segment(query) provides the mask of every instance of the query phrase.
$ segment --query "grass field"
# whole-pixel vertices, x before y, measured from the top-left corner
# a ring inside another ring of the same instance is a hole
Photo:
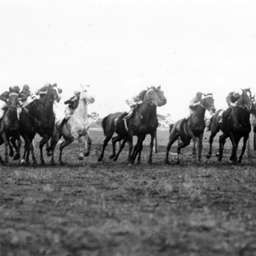
[[[196,164],[191,154],[191,146],[184,148],[180,165],[175,164],[175,155],[170,155],[172,165],[163,164],[168,136],[168,132],[163,130],[158,132],[158,154],[154,154],[152,166],[147,164],[148,150],[148,139],[143,150],[141,165],[127,165],[127,146],[116,163],[109,160],[111,145],[107,147],[105,157],[102,163],[97,162],[103,140],[102,131],[92,130],[93,145],[91,155],[82,161],[77,161],[78,151],[77,143],[71,144],[64,152],[65,165],[26,167],[12,161],[6,166],[0,168],[0,255],[6,256],[49,255],[55,256],[106,255],[164,255],[215,256],[224,255],[251,256],[256,255],[256,192],[255,151],[251,151],[250,157],[244,156],[242,165],[233,165],[228,162],[230,151],[230,142],[226,145],[222,162],[218,162],[215,156],[208,160],[205,157],[200,165]],[[207,152],[208,133],[205,134],[203,155]],[[217,151],[217,135],[214,145],[214,151]],[[176,145],[170,150],[173,154],[176,150]],[[0,153],[3,155],[3,146]]]

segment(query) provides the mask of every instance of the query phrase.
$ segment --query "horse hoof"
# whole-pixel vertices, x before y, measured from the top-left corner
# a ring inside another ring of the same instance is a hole
[[[13,157],[14,155],[13,151],[12,153],[11,151],[9,154],[10,157]]]
[[[22,159],[20,162],[21,165],[26,165],[26,163],[25,159]]]
[[[89,156],[89,152],[83,154],[85,155],[83,156],[88,157]]]
[[[165,164],[170,165],[172,163],[168,160],[165,160]]]

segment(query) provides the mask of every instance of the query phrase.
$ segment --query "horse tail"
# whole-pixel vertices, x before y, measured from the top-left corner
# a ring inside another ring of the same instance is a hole
[[[102,119],[102,126],[104,134],[105,137],[106,135],[106,126],[107,120],[109,116],[109,115],[105,117]]]

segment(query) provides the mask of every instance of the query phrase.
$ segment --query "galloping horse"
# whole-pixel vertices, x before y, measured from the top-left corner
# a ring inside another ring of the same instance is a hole
[[[35,100],[22,109],[20,117],[20,130],[21,134],[25,141],[25,148],[22,162],[29,163],[29,154],[31,150],[33,163],[35,165],[37,162],[34,153],[34,148],[32,142],[37,132],[42,138],[39,144],[40,150],[40,159],[42,164],[46,163],[45,162],[43,156],[43,147],[48,141],[52,137],[54,130],[55,119],[55,115],[53,109],[54,101],[59,102],[60,98],[59,94],[60,90],[53,85],[47,85],[46,90],[47,88],[46,94],[40,98]]]
[[[117,159],[127,139],[129,143],[129,151],[128,158],[131,164],[132,162],[133,164],[138,154],[138,164],[140,163],[141,157],[141,152],[143,148],[143,142],[147,134],[151,134],[150,151],[148,163],[152,163],[152,157],[154,142],[156,135],[156,131],[158,126],[157,111],[157,107],[165,105],[167,101],[162,90],[161,91],[161,86],[156,87],[152,86],[143,92],[143,100],[142,104],[137,107],[133,112],[132,116],[127,120],[123,119],[126,113],[120,116],[116,123],[116,129],[115,131],[118,135],[112,140],[114,149],[115,143],[119,141],[123,140],[120,148],[118,153],[114,158],[115,161]],[[137,136],[138,138],[136,146],[133,151],[133,136]]]
[[[222,123],[220,123],[220,128],[223,133],[219,139],[219,155],[218,160],[220,161],[222,160],[224,145],[228,136],[232,143],[232,153],[230,159],[233,163],[237,163],[237,152],[239,141],[243,136],[243,145],[241,153],[238,162],[241,163],[243,155],[245,151],[246,147],[246,143],[248,139],[251,130],[250,117],[250,110],[252,106],[251,101],[251,97],[250,89],[243,90],[240,98],[237,103],[237,106],[231,108],[228,116],[224,118]],[[247,95],[249,91],[250,96]]]
[[[63,164],[62,159],[62,152],[65,147],[72,143],[75,139],[78,140],[80,152],[79,156],[79,160],[83,160],[83,155],[88,156],[90,152],[90,149],[92,141],[90,137],[89,130],[89,122],[87,108],[88,104],[94,103],[95,99],[89,94],[82,84],[82,89],[80,94],[79,101],[78,105],[74,112],[64,125],[65,126],[61,127],[60,126],[62,120],[58,120],[55,125],[56,127],[54,135],[52,138],[52,142],[51,147],[53,153],[56,146],[61,137],[65,139],[60,145],[60,149],[59,160],[60,164]],[[85,146],[84,153],[81,152],[81,137],[85,137],[85,143],[84,141]],[[51,162],[54,163],[53,157]]]
[[[200,103],[195,110],[188,119],[182,119],[171,125],[170,128],[169,141],[167,147],[166,154],[165,163],[170,164],[170,162],[168,159],[169,152],[171,147],[176,140],[180,138],[182,140],[178,145],[177,152],[178,156],[177,159],[177,163],[179,163],[179,158],[180,150],[190,144],[191,139],[193,140],[194,144],[198,144],[197,145],[198,152],[197,159],[200,163],[201,160],[202,144],[203,135],[205,127],[205,123],[204,119],[205,115],[205,112],[207,109],[210,113],[215,112],[214,100],[212,94],[208,94],[201,99]]]
[[[125,112],[118,112],[110,114],[102,119],[102,126],[105,138],[103,142],[103,145],[101,153],[98,159],[99,162],[103,160],[104,154],[105,149],[109,141],[113,136],[115,132],[115,128],[116,122],[121,116],[125,116],[129,113]],[[112,159],[117,160],[118,156],[116,157],[115,143],[112,143],[112,146],[113,152],[109,159]],[[123,148],[125,144],[128,139],[128,132],[126,132],[127,136],[123,138],[123,141],[121,147]],[[116,137],[115,137],[111,140],[113,141]],[[119,154],[121,152],[120,150]]]
[[[7,163],[9,162],[8,153],[8,146],[10,150],[10,156],[13,156],[14,152],[13,151],[12,145],[13,145],[16,151],[15,155],[14,155],[13,159],[16,160],[20,158],[20,152],[21,142],[19,128],[19,122],[17,114],[17,108],[19,105],[18,97],[18,93],[14,92],[13,92],[9,94],[9,98],[7,104],[7,110],[4,115],[3,119],[1,121],[1,135],[3,139],[3,141],[5,145],[5,162]],[[18,145],[16,145],[16,140],[18,141]]]

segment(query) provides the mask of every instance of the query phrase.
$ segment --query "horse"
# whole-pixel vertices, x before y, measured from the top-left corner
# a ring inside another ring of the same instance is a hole
[[[118,157],[126,141],[130,142],[129,143],[129,147],[128,160],[132,165],[138,155],[137,163],[139,164],[141,160],[141,152],[143,148],[143,142],[147,134],[150,134],[151,138],[150,147],[150,152],[148,162],[150,165],[152,162],[152,156],[154,144],[154,141],[156,137],[156,132],[158,125],[157,112],[157,108],[166,104],[167,100],[165,96],[163,91],[161,90],[161,86],[156,87],[152,86],[142,93],[143,102],[133,110],[132,116],[128,120],[124,119],[126,113],[120,116],[116,123],[116,130],[117,136],[112,140],[114,149],[115,143],[119,141],[123,140],[120,148],[118,153],[114,158],[115,161]],[[136,145],[133,150],[133,136],[137,136],[138,138]]]
[[[195,111],[192,113],[188,119],[182,119],[171,125],[169,131],[169,141],[167,145],[165,161],[166,164],[170,164],[168,157],[171,147],[176,140],[179,139],[181,140],[178,145],[177,150],[177,163],[179,163],[180,150],[185,147],[189,145],[192,138],[195,145],[197,145],[197,162],[201,161],[202,146],[202,142],[204,130],[206,125],[204,120],[206,109],[211,113],[215,112],[214,100],[212,94],[206,94],[201,100]]]
[[[234,164],[237,163],[237,151],[239,142],[242,137],[243,139],[243,145],[241,153],[238,162],[241,163],[243,155],[245,151],[246,147],[246,143],[249,137],[249,134],[251,130],[250,115],[250,110],[252,106],[251,97],[247,95],[250,94],[250,89],[244,89],[239,100],[238,101],[236,106],[230,108],[230,112],[223,120],[220,124],[220,128],[223,133],[219,138],[219,153],[218,160],[220,161],[222,160],[224,145],[227,138],[230,138],[232,145],[232,153],[230,159]]]
[[[121,116],[125,116],[129,113],[125,112],[115,112],[117,113],[112,113],[108,115],[102,119],[102,125],[103,131],[105,138],[103,142],[102,150],[100,155],[98,159],[99,162],[103,160],[104,154],[105,149],[109,141],[113,136],[115,132],[115,128],[116,122]],[[116,157],[115,143],[112,143],[112,148],[113,152],[109,159],[112,159],[117,160],[118,156]],[[119,146],[123,148],[128,139],[128,132],[127,134],[126,132],[127,136],[124,136],[122,144]],[[115,137],[111,140],[113,141],[114,140],[115,142],[116,137]],[[121,151],[120,151],[118,155],[119,155]]]
[[[20,149],[21,145],[20,132],[20,127],[17,113],[17,109],[19,105],[19,101],[18,98],[19,94],[15,92],[10,92],[7,104],[7,109],[1,121],[1,129],[2,143],[0,142],[1,145],[3,142],[5,146],[5,162],[7,163],[9,162],[8,151],[8,147],[10,151],[10,156],[13,156],[13,159],[16,160],[20,158]],[[14,147],[16,152],[14,155],[13,148]],[[18,144],[16,144],[16,139],[18,142]]]
[[[63,165],[62,157],[62,153],[64,148],[70,144],[76,139],[79,143],[79,149],[80,153],[78,159],[81,160],[83,159],[83,156],[89,156],[92,141],[89,132],[89,125],[88,112],[87,108],[89,103],[94,103],[95,98],[89,94],[85,86],[81,85],[82,89],[80,95],[78,105],[74,112],[64,125],[60,127],[62,120],[57,120],[55,126],[55,131],[52,139],[51,148],[53,153],[59,140],[63,137],[64,141],[60,144],[59,163]],[[84,152],[82,152],[81,147],[81,137],[84,137],[85,140],[84,145],[85,145]],[[53,163],[54,163],[53,157],[52,159]]]
[[[37,163],[34,153],[34,147],[32,142],[36,134],[39,134],[42,138],[39,144],[40,152],[40,156],[41,164],[45,164],[43,153],[43,147],[48,141],[52,136],[54,131],[55,125],[55,115],[53,110],[55,101],[59,103],[60,99],[59,93],[62,91],[54,85],[50,84],[46,86],[47,91],[45,95],[40,97],[39,99],[36,99],[24,107],[22,109],[20,116],[20,132],[25,142],[24,154],[21,163],[25,163],[29,164],[29,155],[31,150],[32,157],[33,163],[35,166]]]

